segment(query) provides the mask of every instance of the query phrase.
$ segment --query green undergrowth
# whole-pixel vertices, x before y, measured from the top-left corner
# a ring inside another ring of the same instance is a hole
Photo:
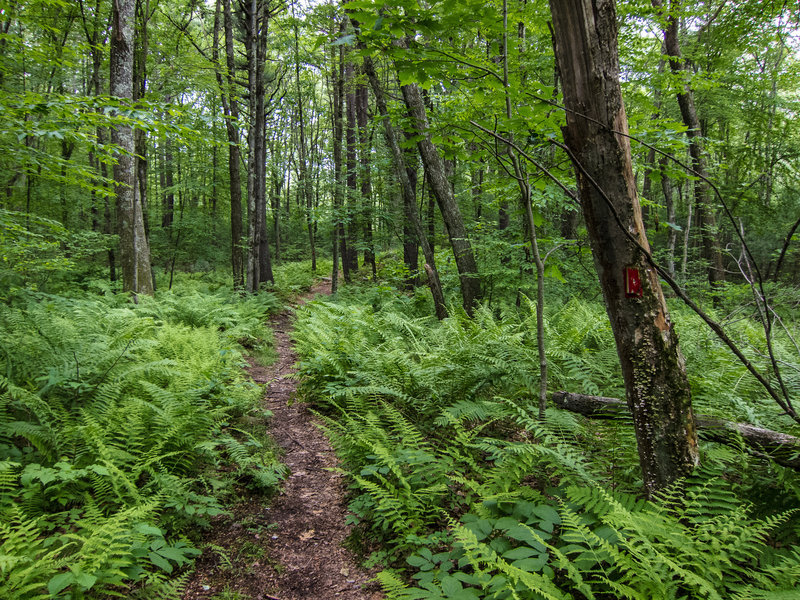
[[[0,595],[3,599],[143,597],[177,597],[186,580],[186,568],[198,553],[199,531],[246,490],[267,494],[276,489],[284,472],[262,426],[269,413],[259,407],[260,388],[245,376],[243,353],[269,355],[272,339],[264,320],[281,305],[275,295],[266,293],[241,299],[207,276],[178,278],[172,292],[160,291],[156,299],[144,298],[135,306],[123,295],[86,293],[71,298],[24,290],[13,292],[0,307]]]
[[[703,443],[703,464],[689,480],[679,482],[656,501],[643,501],[635,440],[630,422],[589,421],[550,407],[545,423],[536,420],[538,377],[534,307],[527,302],[508,310],[479,309],[473,320],[458,312],[441,323],[419,313],[419,300],[384,287],[348,290],[335,301],[315,302],[300,309],[295,334],[300,361],[302,395],[320,414],[349,480],[353,548],[384,568],[379,578],[389,599],[564,599],[797,598],[796,582],[800,579],[800,484],[796,473],[764,460],[752,460],[741,447]],[[622,389],[614,345],[602,305],[572,299],[545,315],[552,388],[620,397]],[[700,405],[716,413],[765,420],[776,412],[692,320],[681,313],[678,323]],[[715,396],[711,383],[717,368],[724,368],[716,387],[738,380]],[[746,327],[740,330],[757,342],[757,334]]]

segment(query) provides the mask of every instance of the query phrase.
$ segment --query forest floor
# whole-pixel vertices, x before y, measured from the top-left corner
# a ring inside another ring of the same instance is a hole
[[[355,557],[342,546],[351,529],[345,523],[347,512],[344,480],[335,470],[338,464],[333,450],[305,404],[292,401],[297,387],[294,364],[297,359],[290,339],[292,311],[288,309],[269,320],[274,333],[277,360],[267,367],[252,363],[248,371],[253,380],[267,386],[264,404],[273,414],[269,423],[269,433],[282,453],[282,462],[290,469],[279,493],[268,502],[258,497],[249,498],[236,505],[228,515],[215,518],[204,538],[205,548],[188,583],[183,600],[216,599],[225,600],[311,600],[334,598],[345,600],[379,600],[383,597],[376,582],[369,583],[371,576],[359,567]],[[330,284],[324,282],[314,286],[308,294],[300,299],[301,303],[319,293],[329,293]]]

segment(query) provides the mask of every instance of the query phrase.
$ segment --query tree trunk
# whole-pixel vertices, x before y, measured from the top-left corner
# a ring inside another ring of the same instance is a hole
[[[349,272],[354,273],[358,271],[358,266],[356,242],[356,234],[359,228],[360,217],[358,208],[357,189],[358,176],[356,158],[357,152],[356,129],[355,70],[350,56],[345,65],[345,75],[344,84],[345,88],[346,120],[345,140],[346,144],[346,182],[347,186],[346,203],[346,249],[343,249],[342,260],[347,264]]]
[[[413,289],[419,282],[419,249],[420,241],[412,220],[417,208],[416,192],[418,179],[418,171],[416,166],[404,161],[408,184],[401,182],[401,193],[403,208],[403,250],[404,264],[408,272],[406,284],[409,289]],[[413,160],[417,160],[415,155]]]
[[[429,243],[421,222],[416,202],[416,192],[413,184],[395,131],[390,120],[383,90],[377,77],[370,56],[365,56],[364,61],[364,68],[367,75],[375,97],[378,110],[384,124],[384,133],[387,145],[391,151],[395,173],[400,182],[404,200],[404,209],[417,238],[421,243],[426,262],[425,267],[433,299],[437,318],[441,320],[448,316],[441,285],[435,263],[433,250]]]
[[[472,315],[475,305],[480,301],[482,294],[477,266],[471,245],[459,207],[454,197],[451,185],[447,178],[444,162],[431,139],[426,109],[419,89],[416,84],[410,84],[401,87],[405,103],[420,139],[417,144],[425,168],[427,180],[435,197],[448,232],[460,278],[463,306],[468,315]]]
[[[687,282],[688,271],[690,236],[692,229],[693,212],[692,208],[693,206],[691,201],[687,201],[687,217],[686,226],[684,230],[683,243],[683,249],[681,269],[681,275],[683,283]],[[683,187],[681,184],[678,188],[679,196],[683,205]],[[688,181],[686,185],[690,185]]]
[[[134,136],[132,128],[127,125],[118,125],[112,129],[111,142],[122,149],[113,168],[117,202],[118,225],[120,238],[120,258],[123,275],[123,290],[132,293],[135,300],[139,294],[153,295],[153,284],[149,256],[149,248],[145,234],[142,210],[135,181],[134,160]],[[110,95],[126,100],[131,100],[133,96],[133,31],[135,0],[117,0],[113,5],[110,75]]]
[[[564,130],[565,142],[576,168],[581,202],[592,247],[594,259],[616,343],[626,388],[627,401],[633,416],[645,489],[650,495],[689,473],[699,462],[696,432],[691,407],[691,395],[677,338],[668,314],[658,275],[648,262],[649,245],[643,227],[632,169],[629,139],[612,131],[627,132],[627,121],[620,90],[615,6],[613,0],[550,0],[559,69],[563,82],[567,124]]]
[[[373,213],[372,208],[371,159],[371,139],[368,126],[368,90],[362,78],[358,80],[355,91],[356,99],[356,114],[358,130],[361,184],[360,188],[362,207],[361,221],[364,240],[364,266],[369,266],[372,273],[372,279],[375,280],[377,275],[372,230]]]
[[[162,227],[167,230],[168,238],[172,236],[172,228],[174,220],[174,212],[175,202],[174,185],[175,185],[172,147],[170,137],[166,136],[164,143],[164,156],[163,175],[164,179],[163,194],[163,198]]]
[[[134,70],[133,99],[134,103],[144,98],[147,88],[147,72],[146,65],[149,48],[148,27],[150,15],[150,0],[137,0],[136,5],[138,28],[134,53]],[[150,236],[148,212],[148,174],[147,141],[145,131],[138,127],[135,131],[135,162],[136,180],[143,217],[145,236],[149,243]]]
[[[255,166],[257,214],[259,233],[259,283],[274,282],[274,278],[272,270],[269,237],[266,221],[266,115],[265,64],[266,60],[268,19],[263,3],[259,3],[258,9],[260,12],[258,26],[256,61],[256,118],[254,123],[256,143],[256,162]]]
[[[536,229],[532,206],[531,189],[527,172],[524,171],[514,148],[509,143],[507,151],[513,167],[514,173],[520,192],[526,218],[527,232],[531,246],[531,252],[537,275],[536,283],[537,291],[536,309],[537,313],[537,345],[540,375],[538,416],[540,420],[544,421],[546,416],[547,364],[543,315],[544,309],[544,263],[540,254]],[[508,19],[507,0],[503,0],[503,34],[502,39],[503,61],[503,74],[505,98],[506,116],[510,121],[512,117],[512,103],[509,91],[508,50]]]
[[[217,0],[214,25],[213,52],[217,82],[220,92],[225,122],[228,145],[228,169],[231,209],[231,263],[234,289],[244,289],[244,264],[241,244],[243,235],[242,224],[242,200],[240,170],[241,153],[240,146],[240,133],[238,128],[239,110],[234,90],[235,66],[232,14],[230,0]],[[219,56],[218,46],[219,40],[220,10],[223,14],[225,42],[226,66],[224,71]]]
[[[248,242],[246,284],[247,292],[257,293],[261,284],[272,280],[272,275],[268,239],[266,231],[265,166],[266,157],[265,118],[264,56],[266,48],[266,29],[267,17],[264,13],[264,4],[259,0],[249,0],[243,11],[246,35],[245,42],[248,70],[249,121],[248,140],[248,166],[247,181],[248,203]]]
[[[702,244],[702,256],[708,263],[708,281],[713,289],[726,280],[720,246],[717,235],[715,215],[712,207],[710,187],[706,180],[708,176],[706,154],[702,140],[703,132],[696,110],[693,92],[687,82],[683,92],[676,94],[683,122],[686,126],[690,152],[694,169],[701,177],[696,180],[694,185],[696,222],[700,229]],[[670,0],[670,11],[666,14],[667,26],[664,32],[664,47],[669,59],[669,63],[673,73],[683,77],[687,69],[686,63],[681,60],[681,53],[678,37],[678,22],[677,11],[681,2],[674,0]],[[652,0],[652,5],[657,9],[663,10],[662,0]]]
[[[738,447],[740,439],[760,456],[766,455],[777,463],[800,471],[800,438],[745,423],[737,423],[707,415],[697,414],[695,418],[697,428],[703,438]],[[627,404],[620,399],[569,393],[562,390],[553,394],[553,402],[558,408],[596,419],[611,419],[624,418],[630,414]]]
[[[667,247],[668,252],[667,259],[667,269],[671,277],[675,278],[675,251],[677,236],[677,229],[675,203],[673,196],[672,182],[667,172],[668,158],[663,156],[659,162],[661,173],[661,186],[665,201],[667,216],[668,234]]]
[[[343,114],[344,92],[343,81],[344,77],[343,50],[340,45],[337,51],[332,48],[332,83],[333,97],[332,101],[333,109],[333,148],[334,180],[332,252],[333,258],[332,279],[331,290],[334,294],[338,288],[339,251],[344,237],[342,207],[342,166]],[[342,260],[343,271],[347,280],[349,273],[343,253]],[[343,21],[339,29],[340,34],[344,31],[345,24]]]
[[[306,213],[306,221],[311,257],[311,273],[316,274],[316,261],[315,222],[313,214],[313,196],[311,192],[307,166],[307,147],[306,142],[304,108],[300,77],[300,65],[298,25],[295,21],[294,28],[295,60],[295,77],[299,126],[298,163],[298,185],[300,194],[305,203]],[[294,12],[294,3],[291,8]]]

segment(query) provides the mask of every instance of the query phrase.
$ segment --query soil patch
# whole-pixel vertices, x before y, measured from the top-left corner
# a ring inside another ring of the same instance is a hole
[[[271,319],[270,324],[274,332],[278,360],[268,367],[252,364],[248,371],[254,381],[268,385],[264,405],[273,413],[269,433],[284,453],[283,460],[290,471],[281,491],[268,505],[254,498],[235,506],[231,515],[217,519],[206,537],[207,544],[183,596],[184,600],[206,599],[220,594],[224,597],[258,600],[305,600],[333,598],[344,600],[381,600],[378,584],[368,582],[372,576],[360,569],[353,555],[341,545],[351,530],[346,524],[345,486],[341,475],[331,471],[338,462],[326,438],[315,424],[315,419],[302,403],[289,404],[297,387],[294,364],[297,359],[290,340],[292,312],[287,310]],[[323,282],[314,287],[308,297],[318,293],[328,293],[330,285]]]

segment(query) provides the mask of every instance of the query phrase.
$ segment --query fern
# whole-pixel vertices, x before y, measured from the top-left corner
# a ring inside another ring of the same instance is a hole
[[[235,439],[223,431],[232,418],[254,407],[261,390],[243,378],[241,354],[235,344],[241,337],[260,335],[269,306],[260,300],[238,304],[224,298],[166,296],[134,308],[117,304],[117,299],[68,299],[50,296],[17,308],[0,304],[0,335],[15,352],[0,356],[0,467],[0,489],[2,597],[128,596],[126,586],[136,583],[139,596],[148,585],[156,595],[175,597],[181,587],[181,576],[171,582],[169,575],[190,562],[196,551],[174,537],[184,528],[195,528],[222,511],[215,490],[201,472],[232,459]],[[283,475],[272,450],[239,431],[245,453],[238,456],[242,469],[259,486],[273,489]]]

